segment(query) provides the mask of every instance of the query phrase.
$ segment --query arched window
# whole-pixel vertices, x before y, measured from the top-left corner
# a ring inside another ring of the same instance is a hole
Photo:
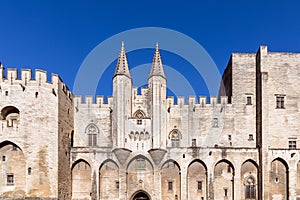
[[[19,119],[19,111],[16,107],[12,106],[8,106],[4,107],[1,111],[1,118],[2,120],[6,120],[7,122],[7,127],[12,127],[17,124],[17,123]]]
[[[133,115],[133,117],[137,119],[141,119],[145,118],[145,113],[141,110],[140,109],[136,111]]]
[[[99,131],[98,127],[93,123],[92,123],[88,125],[85,132],[86,132],[86,133],[88,137],[88,146],[95,147],[93,146],[97,146],[97,136],[99,132]]]
[[[140,109],[136,111],[133,115],[134,118],[136,118],[137,125],[142,125],[142,119],[146,117],[145,113],[141,110]]]
[[[256,199],[255,183],[255,179],[251,176],[250,176],[246,178],[245,185],[245,193],[246,199]]]
[[[180,139],[182,139],[182,138],[181,134],[178,129],[173,129],[169,134],[169,138],[171,141],[171,146],[174,147],[179,147],[180,145]]]

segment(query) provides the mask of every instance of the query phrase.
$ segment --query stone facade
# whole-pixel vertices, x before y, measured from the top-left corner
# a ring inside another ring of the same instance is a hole
[[[24,196],[60,199],[67,198],[71,191],[70,166],[70,147],[68,146],[73,128],[73,95],[62,82],[58,76],[53,74],[51,82],[47,81],[47,73],[37,69],[33,78],[30,70],[22,70],[20,78],[16,69],[7,69],[7,75],[4,76],[3,67],[1,64],[0,73],[1,90],[0,88],[1,108],[0,152],[1,156],[0,166],[1,186],[0,184],[1,197],[8,197],[9,199],[20,198]],[[67,108],[71,112],[66,112]]]
[[[254,199],[300,199],[300,153],[299,149],[300,107],[300,54],[292,53],[270,53],[265,46],[260,47],[258,53],[233,53],[225,70],[218,97],[189,97],[186,103],[183,96],[174,101],[174,97],[166,97],[167,80],[157,44],[148,80],[148,87],[141,88],[141,94],[133,85],[123,43],[113,78],[113,95],[104,103],[104,97],[84,97],[74,97],[67,87],[57,75],[52,75],[52,81],[47,81],[47,73],[37,69],[33,78],[30,70],[22,70],[20,78],[16,69],[8,69],[5,75],[3,65],[0,69],[0,99],[1,118],[0,139],[0,183],[0,198],[15,199],[21,198],[34,199],[69,199],[137,200],[145,199],[158,200],[163,199],[190,200],[203,199],[207,200]]]

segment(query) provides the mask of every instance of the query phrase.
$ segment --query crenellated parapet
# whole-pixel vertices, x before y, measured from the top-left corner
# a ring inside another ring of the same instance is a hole
[[[188,101],[185,101],[185,97],[181,96],[178,96],[177,99],[177,104],[175,101],[173,96],[169,96],[166,101],[167,101],[168,108],[169,107],[181,108],[190,106],[195,107],[203,108],[206,107],[212,107],[212,108],[216,107],[227,106],[231,106],[232,104],[232,100],[231,103],[229,103],[227,102],[230,102],[227,96],[222,96],[219,98],[215,96],[210,96],[210,98],[208,100],[206,96],[199,96],[198,98],[198,102],[195,96],[190,96],[188,97]]]
[[[3,66],[0,63],[0,83],[4,83],[8,85],[20,85],[20,88],[24,91],[25,91],[27,87],[42,87],[49,88],[54,95],[57,96],[58,90],[61,89],[65,94],[68,98],[72,99],[73,95],[71,91],[69,90],[67,86],[57,74],[52,73],[51,78],[52,79],[48,80],[48,76],[46,71],[38,69],[34,70],[33,74],[31,69],[23,69],[19,70],[15,68],[9,68],[5,71]]]
[[[144,96],[148,94],[149,88],[146,86],[141,87],[141,91],[139,95],[138,91],[138,87],[134,86],[132,88],[132,94],[138,96]]]
[[[113,104],[113,98],[112,96],[108,96],[107,98],[107,102],[105,102],[104,97],[105,96],[96,96],[96,98],[93,97],[95,96],[84,96],[86,97],[79,96],[75,96],[74,99],[74,103],[76,107],[82,107],[99,108],[111,108]]]
[[[169,108],[180,108],[191,107],[191,106],[195,108],[208,108],[223,107],[232,106],[232,103],[228,103],[229,101],[228,97],[226,96],[222,96],[219,98],[215,96],[211,96],[208,100],[206,96],[199,96],[197,101],[196,96],[190,96],[188,97],[188,101],[185,100],[185,97],[181,96],[177,96],[177,102],[175,102],[174,97],[175,96],[169,96],[166,100],[168,109]],[[104,96],[84,96],[86,97],[79,96],[75,96],[74,98],[75,106],[80,107],[101,108],[112,108],[113,101],[113,97],[112,96],[108,96],[107,98],[107,102],[105,101]],[[143,95],[146,94],[146,89],[149,89],[145,87],[144,90]]]

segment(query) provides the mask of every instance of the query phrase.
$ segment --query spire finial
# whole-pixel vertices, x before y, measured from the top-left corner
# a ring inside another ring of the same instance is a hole
[[[151,71],[149,77],[149,78],[155,75],[157,76],[161,76],[161,77],[165,78],[164,70],[163,67],[161,58],[159,50],[158,41],[156,44],[156,48],[155,53],[153,59]]]
[[[114,77],[117,75],[124,75],[130,78],[131,78],[130,71],[129,71],[127,59],[124,45],[124,43],[122,40],[121,49],[119,55],[117,64],[115,72]]]

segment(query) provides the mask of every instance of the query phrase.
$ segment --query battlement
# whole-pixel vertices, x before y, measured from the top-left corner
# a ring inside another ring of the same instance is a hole
[[[112,96],[108,96],[107,98],[107,102],[104,101],[104,96],[96,96],[96,100],[93,96],[85,96],[83,102],[83,97],[81,96],[75,96],[74,99],[75,106],[79,107],[80,106],[87,106],[100,108],[102,107],[107,108],[112,107],[113,102],[113,98]]]
[[[6,74],[3,66],[0,62],[0,74],[0,82],[3,82],[11,85],[16,84],[21,85],[24,91],[27,86],[40,86],[52,89],[53,94],[56,95],[59,86],[60,85],[63,92],[71,99],[72,99],[73,95],[72,93],[67,86],[57,74],[52,73],[51,76],[51,80],[48,80],[47,72],[43,70],[38,69],[34,70],[33,74],[31,69],[23,69],[19,70],[16,68],[7,68],[6,72]]]
[[[141,87],[141,91],[139,95],[138,91],[138,87],[134,86],[133,88],[132,86],[132,92],[133,96],[134,94],[143,96],[147,94],[149,88],[146,86]]]
[[[208,102],[206,96],[200,96],[197,102],[195,96],[189,96],[187,102],[185,101],[185,97],[181,96],[177,97],[177,103],[175,103],[174,96],[170,96],[166,99],[168,107],[180,107],[185,106],[206,107],[210,107],[227,106],[231,106],[231,103],[228,103],[228,97],[226,96],[222,96],[219,98],[212,96],[210,98]],[[86,107],[84,106],[98,108],[105,107],[103,108],[112,107],[113,101],[113,97],[109,96],[108,98],[107,96],[107,102],[104,101],[104,96],[96,96],[96,99],[92,96],[84,96],[86,97],[79,96],[75,96],[74,101],[75,102],[75,106],[80,107]]]
[[[209,100],[210,101],[206,101],[208,100],[206,96],[200,96],[198,97],[198,101],[196,101],[196,97],[194,96],[190,96],[189,95],[187,103],[185,100],[185,97],[181,96],[177,97],[177,103],[175,103],[174,98],[173,96],[169,96],[168,98],[167,96],[167,103],[169,107],[180,107],[189,105],[190,106],[203,107],[207,107],[224,106],[230,105],[232,104],[227,102],[233,102],[231,101],[233,100],[229,101],[229,100],[227,96],[222,96],[219,98],[218,98],[215,96],[211,96]]]

